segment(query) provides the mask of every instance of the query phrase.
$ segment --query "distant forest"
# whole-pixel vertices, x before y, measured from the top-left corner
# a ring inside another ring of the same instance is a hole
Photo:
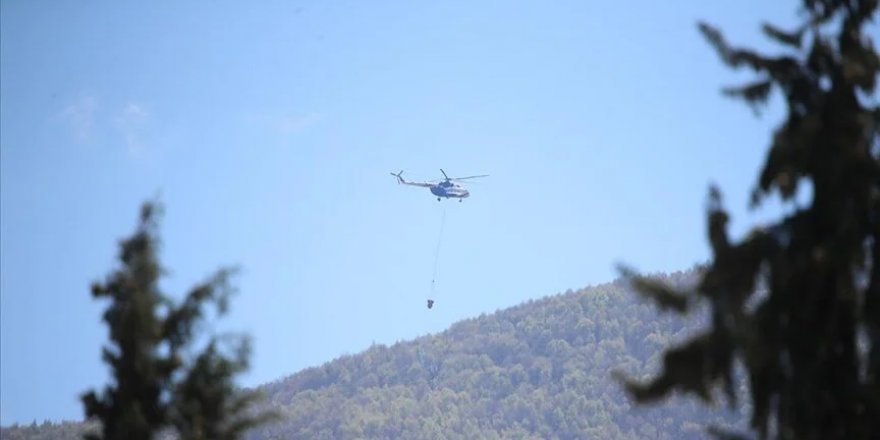
[[[692,396],[679,396],[652,406],[634,406],[611,373],[617,370],[636,377],[647,377],[658,372],[662,350],[694,333],[705,324],[705,317],[694,316],[687,320],[660,311],[634,293],[625,280],[571,291],[456,323],[446,331],[390,346],[374,345],[360,354],[345,356],[260,387],[266,404],[282,414],[281,420],[249,431],[247,439],[618,439],[703,439],[706,425],[744,428],[747,401],[734,411],[721,404],[710,410]],[[0,431],[2,440],[76,439],[89,428],[84,423],[48,423],[8,427]],[[676,285],[690,284],[696,280],[696,270],[653,276]]]

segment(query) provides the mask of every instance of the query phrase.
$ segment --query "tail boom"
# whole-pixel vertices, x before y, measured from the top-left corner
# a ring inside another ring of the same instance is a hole
[[[423,187],[429,187],[434,186],[428,182],[418,182],[406,181],[402,176],[403,170],[399,171],[401,172],[395,173],[391,172],[390,174],[398,178],[398,183],[401,184],[416,186]]]

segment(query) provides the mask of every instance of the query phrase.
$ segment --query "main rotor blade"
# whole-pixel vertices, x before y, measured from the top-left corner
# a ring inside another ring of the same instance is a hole
[[[463,180],[477,178],[487,177],[490,175],[474,175],[476,176],[471,176],[456,178],[448,179],[451,180]]]
[[[449,177],[448,177],[443,169],[440,169],[441,173],[443,174],[445,179],[450,180]]]

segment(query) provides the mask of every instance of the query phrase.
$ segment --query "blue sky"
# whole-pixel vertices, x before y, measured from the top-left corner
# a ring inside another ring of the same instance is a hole
[[[116,243],[133,230],[139,204],[158,195],[165,205],[162,259],[171,272],[163,284],[176,297],[223,265],[242,266],[231,314],[214,328],[244,331],[255,339],[253,366],[241,383],[254,386],[377,344],[390,344],[441,330],[456,321],[547,295],[613,280],[621,261],[645,271],[683,270],[708,257],[703,212],[708,183],[720,184],[737,234],[778,213],[779,206],[749,213],[746,204],[772,130],[783,113],[776,100],[759,119],[744,105],[720,96],[720,87],[749,79],[749,74],[726,69],[696,30],[696,20],[705,19],[719,26],[731,41],[754,47],[768,47],[759,30],[760,21],[793,24],[797,2],[739,1],[536,2],[279,1],[145,2],[3,0],[0,4],[0,370],[0,423],[81,418],[78,394],[109,379],[99,353],[107,334],[99,319],[105,304],[91,300],[87,286],[115,268]],[[403,169],[409,178],[439,178],[439,167],[454,175],[491,174],[472,186],[467,201],[438,203],[425,189],[398,186],[388,172]],[[426,310],[442,212],[446,214],[434,310]]]

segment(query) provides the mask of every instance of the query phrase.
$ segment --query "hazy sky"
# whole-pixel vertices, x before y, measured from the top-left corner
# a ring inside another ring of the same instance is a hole
[[[767,48],[758,28],[762,20],[793,24],[797,1],[533,1],[375,1],[177,2],[1,0],[0,21],[0,415],[3,423],[81,418],[79,394],[109,379],[99,351],[107,336],[99,317],[106,304],[92,300],[87,286],[114,268],[118,240],[133,231],[139,204],[158,195],[165,204],[162,258],[170,273],[163,285],[176,297],[223,265],[242,266],[231,314],[218,328],[245,331],[255,338],[253,366],[242,383],[257,385],[380,343],[389,344],[444,329],[453,322],[559,292],[613,280],[622,261],[647,272],[683,270],[708,257],[703,216],[708,183],[720,184],[738,235],[777,208],[751,214],[745,207],[772,130],[783,113],[777,102],[759,119],[744,105],[720,96],[720,88],[751,77],[728,70],[695,29],[700,18],[720,26],[730,41]],[[426,189],[398,186],[389,171],[406,170],[405,177],[440,178],[440,167],[452,175],[491,174],[472,186],[469,200],[438,203]],[[446,218],[433,311],[426,308],[443,208]]]

